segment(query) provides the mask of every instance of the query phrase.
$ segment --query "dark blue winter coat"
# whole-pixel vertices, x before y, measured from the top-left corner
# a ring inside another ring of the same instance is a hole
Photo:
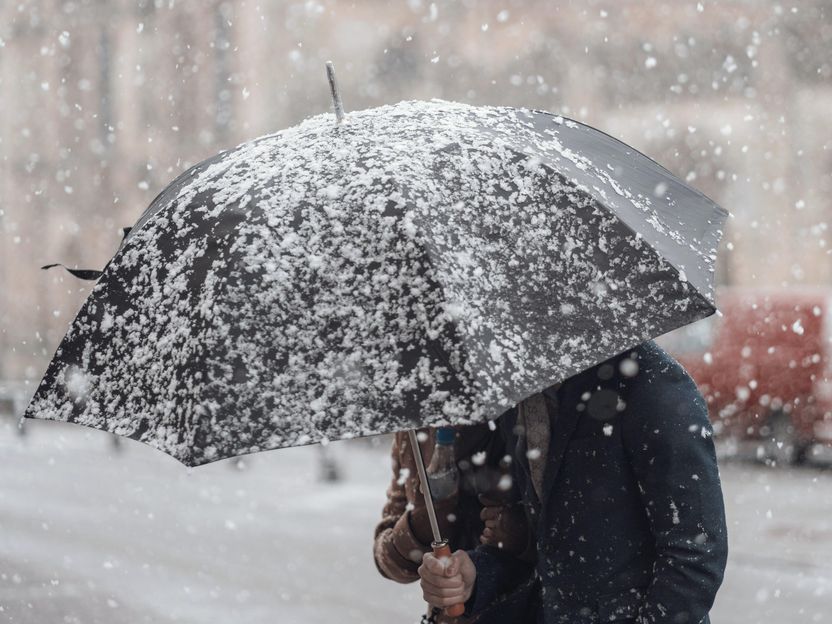
[[[601,622],[637,622],[641,624],[708,624],[708,614],[722,580],[727,556],[727,537],[722,492],[705,400],[684,368],[651,340],[566,380],[556,389],[544,390],[550,415],[551,437],[541,501],[531,484],[525,438],[517,423],[516,408],[500,417],[498,430],[513,458],[514,489],[525,505],[537,539],[537,560],[534,566],[504,556],[495,548],[485,547],[470,551],[478,572],[474,592],[467,605],[467,614],[481,614],[481,622],[523,621],[550,624],[595,624]],[[518,617],[518,608],[527,612]]]

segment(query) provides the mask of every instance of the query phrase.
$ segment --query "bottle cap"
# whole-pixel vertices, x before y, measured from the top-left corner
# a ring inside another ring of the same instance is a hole
[[[456,433],[454,429],[450,427],[441,427],[437,429],[436,436],[436,440],[438,444],[446,445],[450,445],[454,443]]]

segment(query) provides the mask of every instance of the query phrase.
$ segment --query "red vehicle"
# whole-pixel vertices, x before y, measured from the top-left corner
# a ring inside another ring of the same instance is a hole
[[[656,341],[675,356],[693,377],[707,401],[716,434],[741,446],[752,442],[757,449],[757,455],[784,463],[801,463],[811,455],[827,454],[832,448],[832,289],[802,287],[781,289],[723,288],[717,292],[717,303],[721,313],[661,337]]]

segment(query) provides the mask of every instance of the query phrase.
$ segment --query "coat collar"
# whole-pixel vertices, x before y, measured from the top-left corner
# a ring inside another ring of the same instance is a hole
[[[578,422],[579,412],[575,409],[578,403],[583,385],[578,383],[575,377],[562,384],[547,388],[543,392],[546,399],[552,424],[547,462],[544,477],[543,499],[541,501],[542,508],[545,509],[563,460],[564,453]]]
[[[565,452],[581,416],[578,406],[582,403],[581,396],[586,391],[592,392],[598,384],[598,368],[605,364],[613,364],[614,377],[617,377],[618,360],[631,350],[628,350],[599,363],[541,391],[545,398],[551,421],[549,447],[547,457],[547,464],[544,474],[543,498],[540,502],[544,509],[548,503],[549,497],[562,464]],[[527,459],[523,457],[519,460],[528,479],[531,477]],[[517,414],[514,407],[515,423]],[[534,488],[530,488],[535,497]]]

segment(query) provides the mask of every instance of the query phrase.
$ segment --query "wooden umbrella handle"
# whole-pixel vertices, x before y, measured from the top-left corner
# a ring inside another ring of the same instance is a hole
[[[452,554],[447,540],[444,540],[440,542],[433,542],[432,547],[434,556],[439,559],[445,558],[450,559]],[[447,616],[452,617],[457,617],[462,615],[465,610],[465,605],[461,603],[444,608],[444,610]]]

